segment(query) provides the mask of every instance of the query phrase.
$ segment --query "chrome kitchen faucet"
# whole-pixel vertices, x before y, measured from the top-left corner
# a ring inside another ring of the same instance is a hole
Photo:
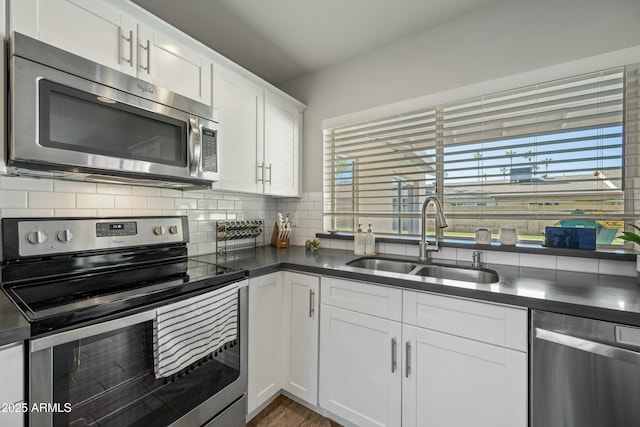
[[[434,196],[428,196],[425,200],[422,206],[421,239],[419,245],[419,260],[424,261],[428,259],[429,252],[439,250],[439,242],[438,229],[443,229],[448,227],[442,205],[438,198]],[[436,209],[436,215],[435,219],[436,225],[435,240],[434,244],[429,244],[426,238],[426,209],[430,202],[433,202],[434,206]]]

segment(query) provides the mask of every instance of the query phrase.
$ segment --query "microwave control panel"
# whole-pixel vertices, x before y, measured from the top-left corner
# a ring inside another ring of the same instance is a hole
[[[217,132],[213,130],[203,127],[201,132],[202,138],[202,169],[205,171],[214,172],[218,172],[217,145]]]

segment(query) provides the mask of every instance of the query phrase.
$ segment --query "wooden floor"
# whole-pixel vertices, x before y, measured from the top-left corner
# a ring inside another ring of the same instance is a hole
[[[280,395],[270,404],[253,418],[246,426],[249,427],[340,427],[340,424],[326,418],[299,404],[284,396]]]

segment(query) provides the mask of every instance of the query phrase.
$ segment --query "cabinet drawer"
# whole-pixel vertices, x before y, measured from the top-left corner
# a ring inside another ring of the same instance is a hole
[[[527,351],[527,308],[514,307],[459,298],[409,291],[403,291],[403,303],[404,323],[475,340],[487,343],[506,347],[521,351]]]
[[[22,343],[18,344],[14,344],[3,347],[0,347],[0,382],[3,386],[0,389],[0,403],[14,403],[24,400],[24,390],[23,386],[24,376],[24,356]]]
[[[370,284],[362,282],[326,277],[322,277],[321,282],[321,303],[392,320],[401,321],[402,317],[402,290],[384,286]]]

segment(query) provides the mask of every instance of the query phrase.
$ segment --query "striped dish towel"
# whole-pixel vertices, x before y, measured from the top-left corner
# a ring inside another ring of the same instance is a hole
[[[155,375],[157,379],[173,375],[199,359],[218,349],[224,344],[237,339],[237,297],[238,285],[235,283],[201,295],[163,307],[157,309],[153,324],[154,330],[154,361]]]

